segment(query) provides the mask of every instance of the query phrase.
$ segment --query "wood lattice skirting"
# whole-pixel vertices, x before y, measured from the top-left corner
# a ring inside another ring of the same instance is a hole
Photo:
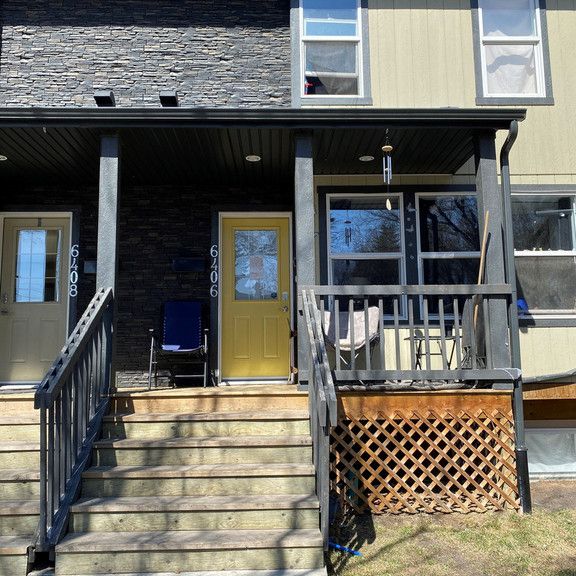
[[[339,425],[332,431],[331,454],[331,490],[343,504],[358,512],[389,513],[450,512],[480,512],[519,507],[514,446],[514,428],[510,393],[486,390],[422,393],[396,393],[369,395],[342,393],[339,397]]]

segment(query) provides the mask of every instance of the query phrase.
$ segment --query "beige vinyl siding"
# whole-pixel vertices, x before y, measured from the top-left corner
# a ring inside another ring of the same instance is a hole
[[[401,108],[475,107],[476,92],[471,7],[469,0],[369,0],[370,58],[373,102],[375,107]],[[572,152],[576,143],[576,6],[576,0],[547,0],[547,19],[553,93],[555,104],[551,106],[528,106],[527,120],[520,125],[520,133],[511,155],[512,183],[549,185],[576,184],[576,166]],[[499,148],[506,136],[503,132],[498,139]]]
[[[523,376],[526,377],[560,373],[576,369],[576,328],[556,327],[535,327],[521,330],[520,336],[522,367]]]

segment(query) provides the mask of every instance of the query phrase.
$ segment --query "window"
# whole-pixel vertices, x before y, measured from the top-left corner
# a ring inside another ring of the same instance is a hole
[[[476,284],[478,279],[479,257],[479,239],[477,205],[475,196],[463,194],[441,195],[419,194],[417,198],[418,208],[418,249],[419,279],[421,284],[445,285],[462,284]],[[453,305],[451,298],[444,301],[445,310],[449,312]],[[431,313],[437,312],[437,303],[429,299]]]
[[[478,25],[482,84],[479,94],[480,98],[505,100],[534,98],[541,99],[547,96],[547,87],[550,83],[546,47],[544,42],[542,20],[540,11],[539,0],[479,0],[478,11]]]
[[[576,193],[555,193],[547,194],[513,195],[512,200],[513,221],[519,308],[521,312],[539,315],[551,315],[576,314]]]
[[[59,230],[20,229],[17,234],[16,275],[15,284],[15,302],[22,303],[55,302],[59,301],[59,279],[61,243]]]
[[[364,97],[363,70],[362,30],[360,0],[301,0],[301,14],[300,31],[301,35],[300,96],[310,101],[322,97]]]
[[[339,194],[327,196],[328,210],[328,241],[329,283],[340,285],[395,285],[404,283],[404,250],[401,200],[399,195],[344,196]]]

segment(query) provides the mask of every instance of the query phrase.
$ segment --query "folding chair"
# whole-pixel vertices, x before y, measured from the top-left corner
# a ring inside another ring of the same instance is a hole
[[[365,310],[358,310],[353,312],[354,343],[354,350],[352,350],[352,330],[350,314],[347,312],[339,312],[339,334],[338,334],[340,354],[340,358],[345,365],[350,365],[350,360],[345,358],[342,353],[354,354],[356,359],[367,344],[371,357],[373,349],[379,338],[379,308],[371,305],[368,309],[368,343],[366,339]],[[336,314],[330,311],[325,311],[323,325],[326,342],[336,351]]]
[[[152,377],[156,387],[159,370],[168,370],[170,374],[170,384],[175,387],[178,378],[191,378],[202,379],[204,388],[207,384],[208,376],[208,329],[202,330],[202,310],[201,303],[193,301],[169,301],[164,304],[163,314],[162,339],[160,343],[153,330],[150,330],[151,336],[149,371],[149,390],[152,385]],[[190,372],[191,367],[199,367],[197,371]]]

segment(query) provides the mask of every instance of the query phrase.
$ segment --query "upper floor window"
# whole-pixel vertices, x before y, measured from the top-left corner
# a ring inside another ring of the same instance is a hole
[[[300,89],[300,97],[309,100],[328,97],[364,97],[362,25],[362,13],[360,0],[301,0],[300,29],[301,44]]]
[[[510,102],[516,99],[542,99],[548,96],[550,82],[545,41],[539,0],[478,0],[478,21],[482,83],[479,98],[487,99],[486,103],[499,103],[493,101],[499,99]]]

